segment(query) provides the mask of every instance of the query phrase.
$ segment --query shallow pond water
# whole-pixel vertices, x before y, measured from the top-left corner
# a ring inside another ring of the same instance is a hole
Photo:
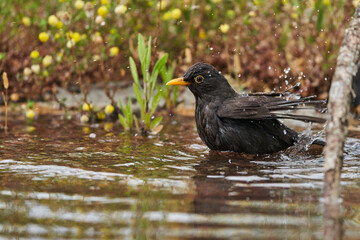
[[[277,154],[257,156],[228,153],[212,153],[201,142],[196,132],[194,118],[172,117],[166,123],[164,129],[159,135],[146,138],[127,135],[109,124],[79,125],[76,120],[66,121],[57,116],[41,116],[28,128],[23,120],[11,120],[8,134],[0,133],[0,238],[49,239],[99,239],[308,239],[322,239],[324,223],[322,195],[323,165],[324,161],[321,148],[311,148],[305,151],[294,148]],[[344,239],[360,239],[360,142],[356,133],[350,133],[347,143],[342,179],[341,227]]]

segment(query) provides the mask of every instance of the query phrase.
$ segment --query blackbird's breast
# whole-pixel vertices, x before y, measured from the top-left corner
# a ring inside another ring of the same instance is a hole
[[[219,137],[219,129],[221,124],[220,119],[218,119],[215,112],[216,108],[211,103],[204,104],[201,100],[197,100],[196,102],[195,117],[197,129],[199,135],[201,139],[210,149],[215,150],[220,150],[221,143]],[[225,150],[227,149],[222,149]]]

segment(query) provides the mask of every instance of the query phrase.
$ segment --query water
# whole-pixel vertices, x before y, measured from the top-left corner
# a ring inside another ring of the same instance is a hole
[[[7,135],[0,134],[0,237],[26,239],[99,239],[295,239],[322,239],[324,222],[322,195],[323,165],[324,161],[321,148],[312,147],[307,151],[298,151],[294,148],[277,154],[258,156],[210,152],[201,142],[196,132],[193,118],[176,117],[169,119],[160,135],[144,138],[123,134],[116,127],[111,130],[111,125],[97,124],[89,126],[81,125],[74,120],[69,122],[55,116],[42,116],[34,122],[34,128],[27,127],[21,119],[10,121],[10,130]],[[341,221],[344,239],[360,239],[360,147],[359,134],[351,132],[347,144],[342,179]]]

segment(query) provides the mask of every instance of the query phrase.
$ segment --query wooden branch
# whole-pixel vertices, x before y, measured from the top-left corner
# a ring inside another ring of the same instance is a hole
[[[335,72],[332,81],[329,96],[328,108],[331,118],[327,127],[327,136],[325,150],[324,148],[325,159],[324,172],[325,170],[324,183],[324,234],[323,239],[330,240],[338,240],[342,239],[343,234],[341,213],[340,208],[340,183],[341,171],[343,163],[343,149],[347,135],[348,123],[352,89],[352,84],[353,78],[356,74],[357,70],[357,63],[359,59],[360,39],[360,3],[351,21],[350,26],[346,30],[344,38],[340,49]]]
[[[359,56],[360,30],[360,5],[359,5],[346,32],[340,49],[335,72],[332,81],[329,96],[328,108],[331,118],[327,127],[327,135],[326,146],[324,150],[325,158],[325,166],[324,191],[325,203],[334,204],[338,204],[340,193],[340,177],[343,160],[343,149],[347,134],[348,122],[351,98],[352,86],[352,80],[357,70],[357,63]]]

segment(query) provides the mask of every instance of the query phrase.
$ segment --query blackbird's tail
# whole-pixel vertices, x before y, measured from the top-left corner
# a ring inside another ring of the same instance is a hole
[[[324,146],[326,145],[326,142],[320,139],[316,139],[311,143],[314,144]]]

